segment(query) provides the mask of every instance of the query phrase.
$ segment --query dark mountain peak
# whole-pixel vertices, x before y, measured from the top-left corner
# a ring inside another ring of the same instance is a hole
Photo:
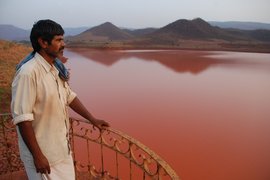
[[[104,28],[119,28],[110,22],[106,22],[98,26],[95,27]]]
[[[99,26],[103,25],[116,26],[112,23],[110,22],[106,22],[102,24]]]
[[[106,29],[111,31],[112,30],[119,30],[119,28],[110,22],[106,22],[104,23],[99,25],[91,28],[85,31],[86,32],[98,33],[103,31],[106,30]]]
[[[215,27],[212,26],[201,18],[197,18],[192,20],[180,19],[172,23],[171,23],[157,31],[157,33],[162,33],[164,37],[164,34],[168,34],[167,35],[166,37],[170,36],[173,38],[180,38],[195,39],[199,39],[212,38],[216,36],[219,32],[219,30]]]
[[[131,38],[133,36],[122,30],[110,22],[106,22],[104,23],[89,29],[85,31],[77,36],[75,36],[71,39],[80,40],[95,40],[99,41],[114,40],[123,40]]]
[[[180,19],[174,22],[169,24],[170,25],[164,26],[170,28],[177,29],[181,30],[181,29],[185,28],[185,30],[190,29],[199,28],[197,29],[206,28],[214,28],[211,25],[202,19],[200,18],[196,18],[192,20]]]
[[[94,35],[99,36],[105,36],[109,38],[111,40],[121,40],[131,38],[131,35],[130,35],[126,32],[122,30],[113,24],[109,22],[106,22],[102,24],[91,29],[90,28],[90,32]]]
[[[188,26],[190,23],[190,21],[185,19],[181,19],[177,20],[163,27],[166,28],[180,28],[182,26]]]
[[[190,22],[196,25],[196,26],[207,27],[212,27],[209,23],[200,18],[196,18],[190,21]]]
[[[207,22],[203,20],[204,19],[197,17],[199,18],[195,18],[191,20],[192,22],[203,23],[207,23]]]

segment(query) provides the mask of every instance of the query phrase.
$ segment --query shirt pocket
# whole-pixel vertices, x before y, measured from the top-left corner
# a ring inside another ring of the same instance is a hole
[[[39,82],[38,80],[37,87],[37,102],[45,102],[49,100],[53,100],[54,99],[59,98],[59,94],[57,82],[48,72]]]

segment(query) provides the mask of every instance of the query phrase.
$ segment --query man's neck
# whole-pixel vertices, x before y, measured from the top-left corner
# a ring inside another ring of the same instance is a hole
[[[53,63],[55,59],[56,58],[54,58],[46,53],[45,51],[41,50],[38,52],[50,65],[53,65]]]

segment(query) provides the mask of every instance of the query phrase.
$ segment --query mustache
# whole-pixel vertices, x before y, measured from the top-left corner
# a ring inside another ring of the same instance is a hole
[[[64,45],[63,47],[62,47],[58,50],[61,51],[65,49]]]

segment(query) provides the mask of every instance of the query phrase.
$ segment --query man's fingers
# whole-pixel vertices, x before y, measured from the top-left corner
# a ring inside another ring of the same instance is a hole
[[[37,173],[41,173],[42,174],[46,173],[46,169],[37,169]]]
[[[110,126],[109,123],[103,120],[103,123],[102,121],[101,126],[104,126],[109,127]]]
[[[46,174],[50,174],[51,172],[50,167],[46,167],[48,168],[37,169],[36,171],[37,173]]]
[[[104,127],[108,127],[111,126],[107,123],[104,123],[100,126]]]
[[[49,175],[51,172],[50,167],[48,167],[47,172]]]

